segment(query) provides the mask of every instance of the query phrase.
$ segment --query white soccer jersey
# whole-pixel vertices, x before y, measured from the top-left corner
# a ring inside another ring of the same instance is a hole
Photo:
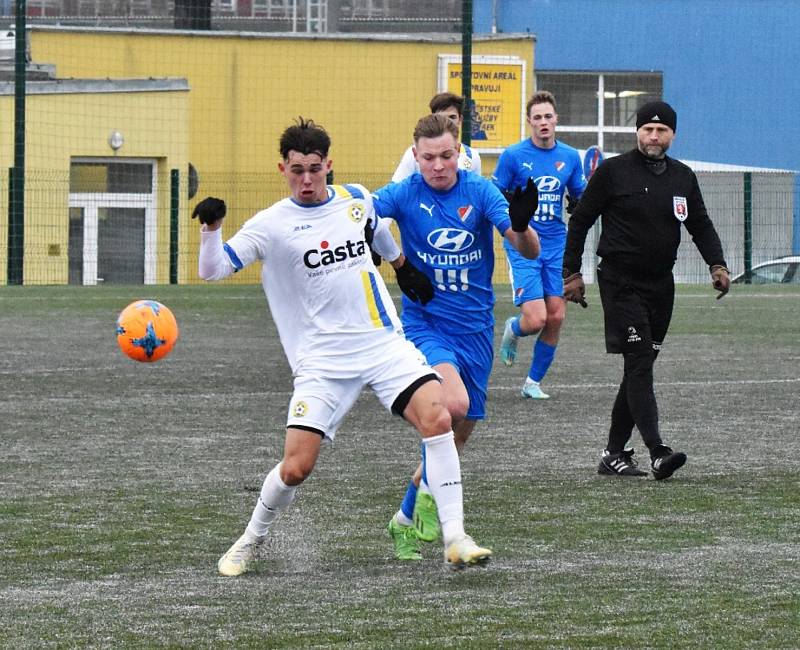
[[[324,203],[307,207],[287,198],[260,212],[247,221],[235,235],[223,245],[219,230],[203,233],[201,238],[200,261],[201,278],[220,279],[258,260],[262,262],[262,284],[288,360],[294,374],[321,372],[330,377],[346,377],[358,373],[357,360],[360,355],[378,355],[388,336],[397,337],[401,326],[389,292],[374,265],[364,238],[364,227],[368,218],[374,218],[372,197],[365,187],[358,185],[334,185],[328,187],[329,199]]]
[[[458,167],[466,171],[470,171],[481,175],[481,160],[477,151],[469,146],[462,143],[459,150]],[[399,182],[416,172],[419,172],[419,167],[413,155],[412,147],[409,147],[405,152],[392,178],[392,182]]]

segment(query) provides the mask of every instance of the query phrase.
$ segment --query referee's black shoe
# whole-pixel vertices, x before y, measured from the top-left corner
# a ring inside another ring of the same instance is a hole
[[[626,449],[621,452],[613,454],[609,454],[608,450],[604,450],[598,468],[598,474],[608,475],[629,476],[646,476],[648,473],[637,468],[638,463],[633,457],[634,453],[634,449]]]
[[[652,472],[655,480],[663,480],[673,475],[673,473],[684,465],[687,459],[686,454],[681,452],[674,452],[671,448],[661,445],[653,450],[653,454],[651,457],[651,462]]]

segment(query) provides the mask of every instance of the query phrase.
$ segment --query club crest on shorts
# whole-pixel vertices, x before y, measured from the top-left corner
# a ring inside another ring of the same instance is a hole
[[[673,196],[673,208],[674,216],[681,222],[685,221],[688,216],[688,206],[686,197],[678,196]]]
[[[365,208],[363,204],[355,202],[349,206],[348,211],[348,216],[353,222],[357,223],[361,222],[365,215]]]
[[[295,417],[303,417],[307,414],[308,406],[306,402],[303,401],[299,401],[294,404],[292,408],[292,412]]]

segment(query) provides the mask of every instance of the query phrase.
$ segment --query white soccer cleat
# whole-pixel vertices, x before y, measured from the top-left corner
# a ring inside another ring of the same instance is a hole
[[[499,353],[500,360],[507,366],[512,366],[515,362],[517,354],[517,348],[518,338],[513,332],[511,325],[516,317],[511,317],[506,320]]]
[[[248,571],[255,559],[255,552],[263,540],[257,539],[253,541],[248,539],[244,533],[228,550],[218,561],[218,570],[221,575],[226,576],[238,576]]]
[[[539,383],[527,380],[521,391],[521,395],[526,398],[541,400],[545,400],[550,398],[550,396],[542,391]]]
[[[469,535],[463,535],[448,545],[445,551],[445,563],[453,570],[461,570],[470,566],[485,565],[489,560],[492,554],[491,549],[479,547]]]

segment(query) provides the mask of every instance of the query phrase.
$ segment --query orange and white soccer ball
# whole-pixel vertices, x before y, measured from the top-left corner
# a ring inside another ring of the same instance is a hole
[[[179,336],[179,329],[174,315],[166,306],[154,300],[139,300],[127,306],[119,315],[117,321],[117,342],[123,353],[132,359],[142,362],[154,362],[167,356],[173,348]]]

